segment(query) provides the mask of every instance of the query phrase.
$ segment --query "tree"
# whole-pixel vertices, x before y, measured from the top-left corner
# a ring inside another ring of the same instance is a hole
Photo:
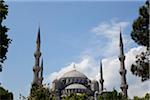
[[[98,100],[127,100],[129,99],[125,97],[120,93],[118,93],[115,89],[111,92],[101,92],[103,93],[98,96]]]
[[[150,94],[148,93],[146,93],[144,97],[142,97],[134,96],[133,100],[150,100]]]
[[[41,86],[34,84],[33,84],[31,88],[30,95],[28,100],[50,100],[51,98],[49,89],[42,86]]]
[[[4,5],[5,2],[2,0],[0,0],[0,71],[2,71],[2,62],[3,64],[5,59],[6,60],[7,59],[6,54],[8,51],[9,44],[11,43],[11,40],[6,33],[7,33],[8,29],[5,25],[2,25],[3,20],[5,20],[8,13],[8,7],[5,3]]]
[[[74,93],[71,94],[62,98],[62,100],[89,100],[88,97],[88,95],[83,93],[78,94]]]
[[[13,94],[7,90],[6,90],[2,87],[0,85],[0,100],[13,100]]]
[[[150,55],[149,38],[150,27],[149,22],[149,14],[150,16],[149,9],[149,1],[146,1],[144,5],[139,9],[139,17],[133,22],[131,36],[134,41],[139,45],[145,46],[146,47],[146,51],[141,53],[142,54],[137,55],[136,58],[135,64],[132,64],[131,67],[131,72],[135,75],[141,77],[141,81],[143,81],[148,80],[150,75],[149,71],[150,59],[149,60]]]

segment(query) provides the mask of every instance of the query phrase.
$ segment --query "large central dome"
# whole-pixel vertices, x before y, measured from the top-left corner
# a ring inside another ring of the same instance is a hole
[[[76,70],[71,70],[73,71],[70,71],[64,74],[61,78],[76,77],[85,78],[87,78],[84,74]]]
[[[89,95],[87,96],[91,96],[94,95],[95,91],[99,91],[99,86],[97,81],[93,81],[89,80],[87,76],[83,74],[83,73],[76,70],[74,66],[74,69],[70,70],[72,71],[68,71],[65,73],[59,78],[54,81],[53,80],[52,91],[54,91],[57,95],[57,93],[60,94],[61,97],[65,97],[72,94],[73,93],[81,94],[83,93]]]

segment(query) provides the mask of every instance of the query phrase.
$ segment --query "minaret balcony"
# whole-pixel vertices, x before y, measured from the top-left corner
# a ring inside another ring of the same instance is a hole
[[[120,87],[123,91],[123,89],[128,89],[128,85],[126,84],[121,84]]]
[[[103,83],[105,81],[102,79],[100,79],[100,83]]]
[[[119,59],[120,61],[124,61],[125,60],[125,56],[123,55],[119,55]]]
[[[36,51],[34,54],[34,55],[37,59],[38,56],[38,59],[41,55],[41,52],[40,51]]]
[[[121,75],[125,75],[127,71],[125,70],[127,69],[120,69],[120,71],[119,71]]]
[[[39,72],[40,71],[40,67],[38,66],[34,66],[33,69],[34,73],[35,71]]]

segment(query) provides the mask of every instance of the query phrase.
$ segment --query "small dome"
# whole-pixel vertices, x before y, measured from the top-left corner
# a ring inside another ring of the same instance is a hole
[[[85,78],[87,78],[84,74],[76,70],[71,70],[73,71],[70,71],[64,74],[61,78],[76,77]]]
[[[64,89],[85,89],[83,90],[87,89],[84,85],[80,84],[72,84],[68,86]]]

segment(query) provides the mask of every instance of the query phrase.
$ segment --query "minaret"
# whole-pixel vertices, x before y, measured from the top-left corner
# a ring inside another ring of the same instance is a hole
[[[40,37],[40,28],[39,28],[36,42],[36,50],[34,54],[35,60],[35,64],[33,68],[34,76],[33,83],[31,84],[35,84],[40,85],[39,79],[40,80],[39,76],[39,72],[41,69],[40,65],[39,67],[40,62],[40,58],[41,54],[40,49],[40,42],[41,44]]]
[[[119,70],[121,77],[121,83],[120,87],[124,96],[127,97],[128,96],[127,93],[128,86],[126,80],[126,75],[125,62],[124,64],[125,58],[123,44],[123,42],[121,32],[120,30],[120,41],[119,45],[120,49],[120,53],[119,57],[120,63],[120,72]]]
[[[102,63],[100,60],[100,81],[99,79],[100,83],[100,92],[102,92],[104,87],[103,85],[104,81],[103,76]]]
[[[40,77],[40,83],[42,86],[43,78],[43,58],[41,62],[41,66]]]

